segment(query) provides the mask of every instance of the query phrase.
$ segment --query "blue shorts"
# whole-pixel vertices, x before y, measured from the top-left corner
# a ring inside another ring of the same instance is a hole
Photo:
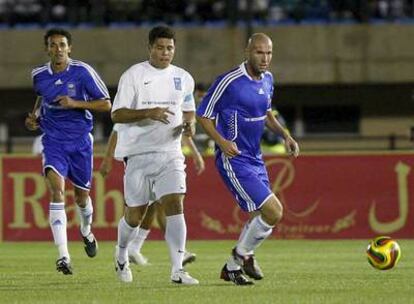
[[[47,168],[51,169],[64,178],[68,178],[76,187],[86,190],[90,189],[91,185],[93,165],[93,139],[91,134],[74,142],[60,142],[50,139],[45,136],[42,137],[43,151],[42,155],[43,157],[43,172],[45,175]]]
[[[239,156],[233,158],[229,158],[218,152],[216,159],[216,166],[224,182],[237,201],[241,209],[245,211],[250,212],[260,209],[269,197],[273,194],[270,188],[268,175],[265,167],[263,161],[253,160]]]

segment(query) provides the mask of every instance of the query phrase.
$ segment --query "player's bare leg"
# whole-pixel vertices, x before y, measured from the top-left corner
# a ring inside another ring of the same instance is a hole
[[[67,218],[65,210],[64,195],[64,189],[65,183],[63,177],[58,174],[50,168],[46,168],[46,183],[51,194],[51,200],[49,204],[49,221],[55,244],[58,248],[59,256],[56,262],[56,270],[66,275],[68,274],[72,274],[72,269],[70,261],[70,257],[67,244]]]
[[[199,284],[198,280],[191,277],[188,273],[184,271],[182,264],[185,251],[185,247],[187,231],[183,210],[183,206],[184,194],[170,194],[162,197],[160,201],[164,209],[166,216],[166,225],[165,238],[169,246],[171,262],[172,263],[171,278],[172,282],[187,285],[194,285]]]

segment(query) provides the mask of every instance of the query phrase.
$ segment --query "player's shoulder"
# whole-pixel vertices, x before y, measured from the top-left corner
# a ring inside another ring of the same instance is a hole
[[[172,64],[171,63],[170,68],[174,70],[174,73],[182,76],[187,77],[192,79],[193,78],[191,74],[188,71],[181,67],[180,67]]]
[[[146,66],[146,62],[142,62],[134,64],[131,66],[126,70],[124,72],[122,75],[123,78],[134,77],[135,77],[139,76],[143,74],[147,68]]]
[[[31,73],[32,78],[34,78],[42,74],[43,73],[48,73],[48,70],[49,68],[47,63],[46,63],[35,66],[32,70]]]
[[[239,65],[217,76],[216,81],[219,82],[224,81],[228,82],[236,79],[242,76],[243,74],[243,72]]]
[[[69,68],[75,71],[81,72],[85,72],[90,73],[95,72],[94,68],[89,64],[83,61],[79,60],[71,59],[69,63]]]
[[[274,79],[273,75],[270,71],[266,71],[264,74],[264,77],[268,79],[273,80]]]

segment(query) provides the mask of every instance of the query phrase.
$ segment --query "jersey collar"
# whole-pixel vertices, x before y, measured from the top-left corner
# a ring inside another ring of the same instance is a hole
[[[246,66],[247,61],[243,61],[245,62],[241,62],[243,63],[239,65],[241,66],[239,66],[244,75],[249,79],[253,81],[259,81],[255,79],[254,79],[249,75],[247,71]],[[264,73],[262,73],[260,77],[260,80],[264,78]]]
[[[51,63],[50,60],[47,64],[47,68],[50,75],[53,75],[54,74],[53,70],[51,66]],[[70,67],[72,63],[72,59],[69,58],[68,64],[65,71],[69,71]]]

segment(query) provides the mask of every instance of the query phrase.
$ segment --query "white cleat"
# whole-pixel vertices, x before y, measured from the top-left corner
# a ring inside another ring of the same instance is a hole
[[[174,283],[186,285],[198,285],[199,283],[200,282],[196,279],[192,277],[186,272],[183,270],[179,270],[172,274],[171,279],[172,282]]]
[[[129,262],[135,264],[142,266],[147,266],[151,264],[147,261],[149,260],[139,252],[132,251],[128,251],[128,254]]]
[[[129,283],[133,281],[133,278],[132,273],[129,267],[129,263],[127,260],[125,263],[121,264],[118,260],[118,247],[116,247],[115,258],[115,270],[120,281],[127,283]]]

